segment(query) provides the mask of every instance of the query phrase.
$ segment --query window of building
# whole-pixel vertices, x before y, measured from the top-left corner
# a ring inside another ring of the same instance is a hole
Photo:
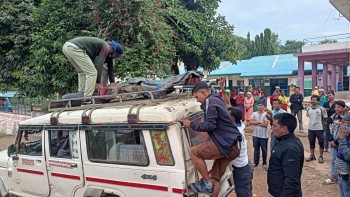
[[[28,155],[37,156],[42,156],[43,149],[42,138],[42,132],[40,131],[34,131],[28,130],[26,131],[22,131],[22,135],[20,141],[18,154]]]
[[[142,133],[142,130],[87,130],[86,133],[87,141],[88,157],[90,161],[95,162],[113,163],[120,164],[134,165],[145,166],[149,164],[149,160],[146,147]]]
[[[242,82],[244,86],[245,85],[244,82],[244,80],[237,80],[237,86],[241,86],[240,85]]]
[[[312,85],[312,81],[310,80],[304,80],[304,89],[313,89]]]
[[[249,85],[253,85],[252,86],[253,89],[257,89],[258,87],[262,88],[263,86],[263,79],[250,79],[249,81]]]

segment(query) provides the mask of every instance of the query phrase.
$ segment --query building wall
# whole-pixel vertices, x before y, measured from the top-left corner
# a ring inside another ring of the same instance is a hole
[[[350,42],[340,42],[336,43],[332,43],[322,44],[317,44],[308,46],[304,46],[302,47],[302,51],[303,53],[308,52],[323,51],[330,50],[334,50],[349,49],[350,43]]]
[[[271,79],[287,79],[288,81],[288,88],[287,93],[289,93],[289,88],[291,84],[298,86],[298,80],[297,76],[279,76],[269,77],[245,78],[241,78],[237,75],[228,75],[230,76],[225,76],[226,82],[226,84],[229,84],[229,80],[232,80],[232,86],[230,89],[231,93],[233,91],[237,91],[239,85],[238,82],[240,81],[244,81],[244,84],[246,88],[245,92],[246,91],[248,90],[249,82],[250,79],[258,79],[263,80],[263,84],[262,88],[269,96],[272,88],[270,82]],[[311,92],[313,88],[312,85],[312,80],[311,82],[312,76],[310,75],[305,75],[304,82],[305,96],[307,96],[311,95]],[[321,87],[322,85],[322,75],[318,75],[318,86]],[[218,79],[221,77],[217,76],[208,76],[208,79]],[[220,87],[216,85],[217,86],[213,86],[213,87],[218,89]],[[225,86],[228,88],[228,85]]]

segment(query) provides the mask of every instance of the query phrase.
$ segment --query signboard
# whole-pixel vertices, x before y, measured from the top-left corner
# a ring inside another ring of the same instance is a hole
[[[5,133],[9,135],[16,135],[17,133],[18,127],[18,123],[20,122],[31,118],[31,116],[17,115],[19,114],[2,113],[0,111],[0,131],[1,133]]]

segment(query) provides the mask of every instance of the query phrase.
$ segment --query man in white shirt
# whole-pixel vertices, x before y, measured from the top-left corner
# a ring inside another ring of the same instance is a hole
[[[234,120],[236,124],[237,127],[242,135],[241,147],[239,156],[231,162],[233,169],[233,177],[234,179],[236,196],[239,197],[248,197],[252,196],[252,167],[250,163],[249,164],[247,149],[247,142],[244,133],[245,125],[242,121],[243,114],[240,108],[235,107],[231,107],[228,109],[231,116]]]
[[[229,114],[236,124],[237,127],[242,136],[242,138],[239,156],[231,162],[233,169],[233,175],[235,186],[235,192],[237,197],[252,197],[252,167],[249,162],[247,150],[247,142],[244,133],[245,125],[242,120],[243,116],[242,110],[237,107],[232,107],[229,99],[227,94],[222,94],[222,97],[229,111]],[[219,84],[223,92],[225,92],[225,86],[224,88],[225,78],[221,78]]]
[[[314,160],[316,160],[315,153],[315,146],[316,138],[317,138],[320,148],[320,155],[318,159],[318,163],[324,163],[323,157],[324,143],[324,121],[325,123],[327,116],[328,118],[326,109],[318,105],[320,98],[318,95],[312,95],[311,98],[311,107],[309,107],[306,111],[306,116],[309,117],[308,136],[310,146],[310,150],[311,154],[306,160],[308,162]]]

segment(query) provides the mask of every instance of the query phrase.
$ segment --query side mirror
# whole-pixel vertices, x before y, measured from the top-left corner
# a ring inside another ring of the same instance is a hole
[[[7,150],[8,156],[9,157],[11,157],[12,154],[15,153],[15,145],[13,144],[9,146]]]

